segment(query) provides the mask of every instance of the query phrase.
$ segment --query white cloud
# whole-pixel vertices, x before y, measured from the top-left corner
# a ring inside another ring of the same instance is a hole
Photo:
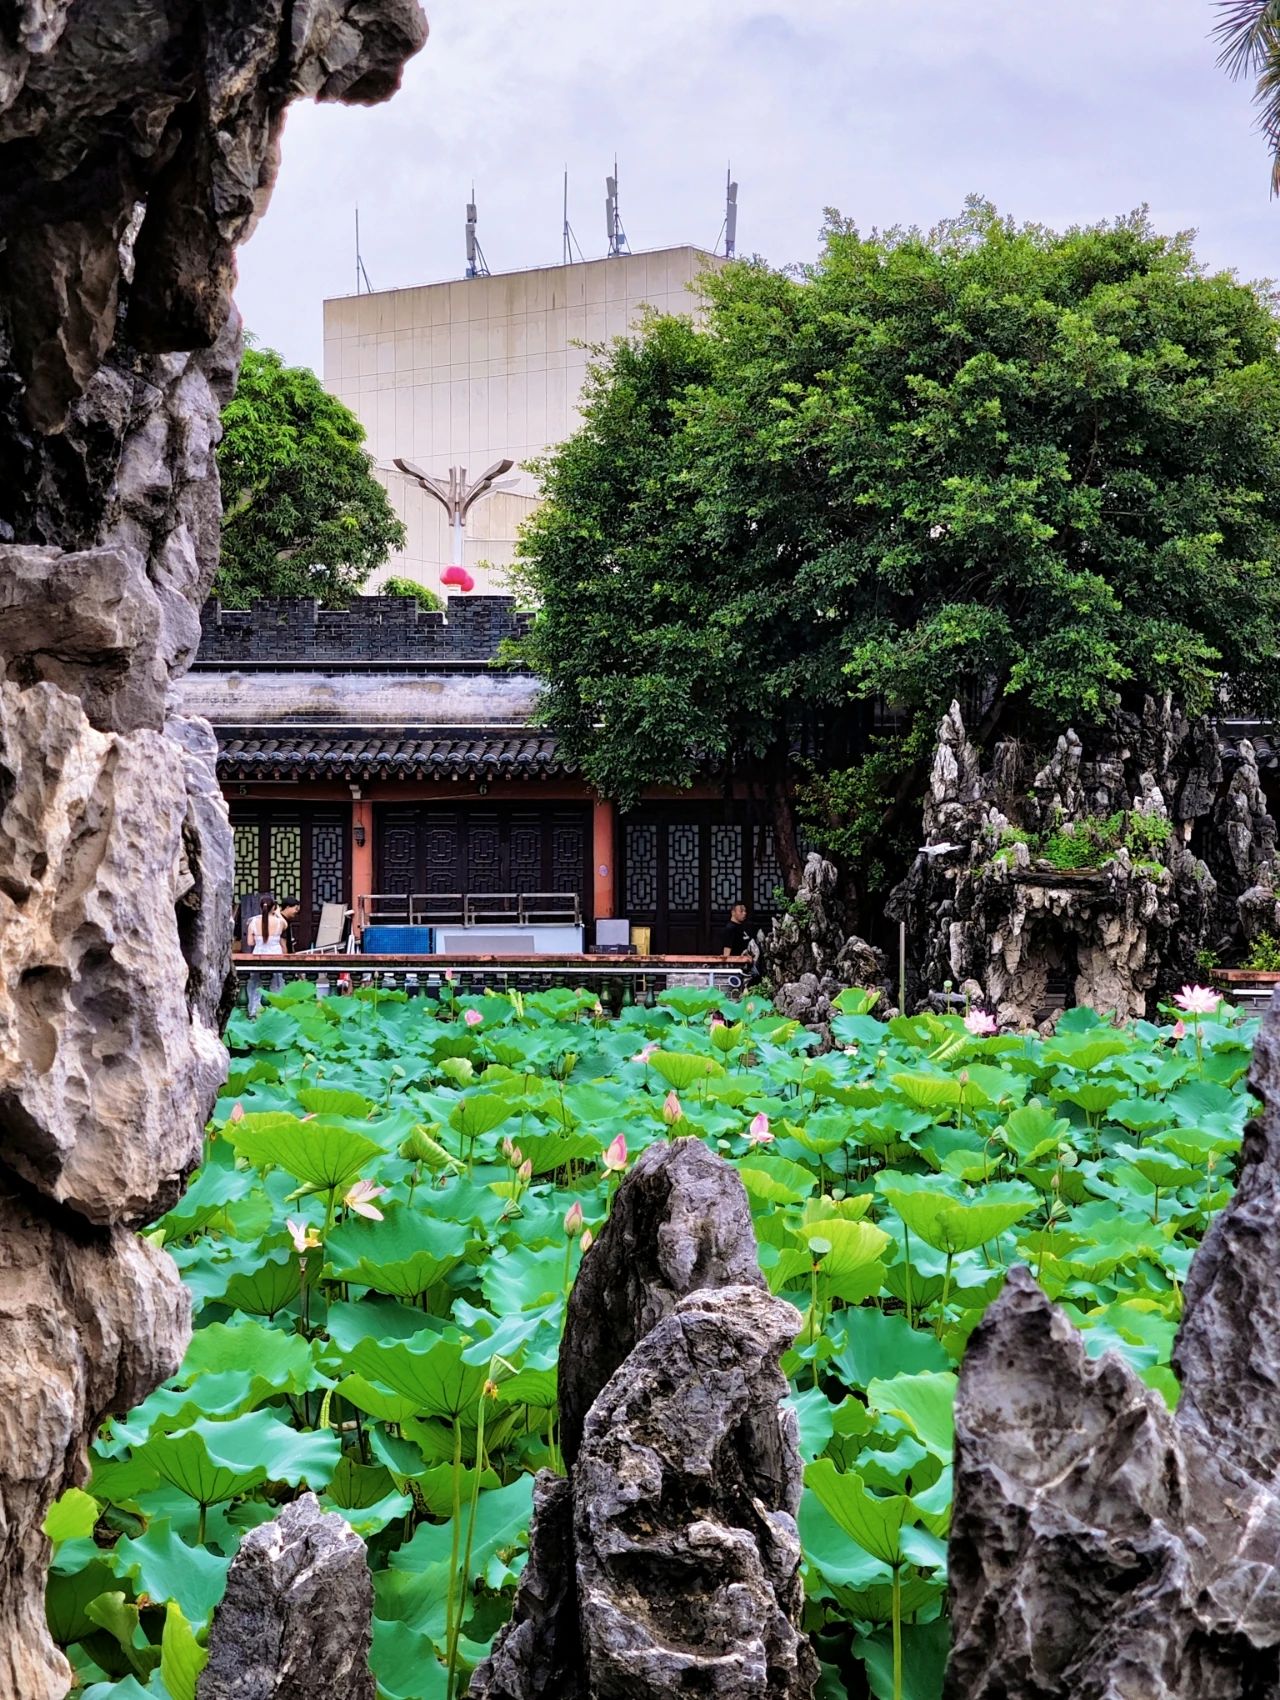
[[[1245,89],[1215,69],[1208,0],[745,0],[548,0],[538,9],[510,0],[434,0],[429,44],[409,68],[402,93],[382,109],[298,108],[290,116],[275,201],[241,260],[240,301],[250,328],[293,360],[320,363],[321,299],[354,288],[353,208],[359,200],[365,262],[374,287],[404,286],[462,273],[464,204],[474,177],[483,247],[494,271],[551,262],[560,256],[561,170],[570,166],[571,222],[588,256],[604,250],[603,177],[618,150],[624,220],[633,248],[716,239],[727,160],[740,182],[739,248],[780,262],[812,258],[824,206],[833,204],[865,226],[935,222],[977,190],[1017,217],[1058,225],[1108,217],[1146,201],[1161,228],[1199,228],[1201,257],[1252,276],[1274,273],[1278,209],[1268,202],[1268,169]]]

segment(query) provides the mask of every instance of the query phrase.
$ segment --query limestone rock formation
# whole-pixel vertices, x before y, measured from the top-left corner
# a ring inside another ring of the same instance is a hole
[[[688,1293],[731,1285],[766,1285],[759,1268],[748,1199],[735,1171],[694,1138],[650,1146],[640,1155],[614,1202],[608,1222],[580,1270],[569,1299],[558,1381],[561,1452],[568,1466],[575,1461],[587,1414],[606,1383],[638,1344]]]
[[[247,1533],[228,1572],[226,1592],[215,1612],[209,1635],[209,1659],[197,1685],[197,1700],[340,1700],[374,1700],[375,1684],[368,1665],[374,1593],[364,1542],[337,1512],[323,1513],[314,1494],[306,1492],[269,1522]]]
[[[104,1414],[126,1411],[178,1368],[189,1333],[190,1300],[169,1257],[122,1227],[96,1227],[56,1207],[7,1169],[0,1168],[0,1425],[0,1685],[0,1695],[29,1700],[66,1692],[66,1663],[47,1638],[43,1590],[49,1548],[41,1527],[50,1505],[64,1488],[82,1484],[88,1472],[84,1440]]]
[[[838,889],[838,873],[833,864],[813,852],[807,856],[799,889],[788,912],[774,919],[770,929],[749,948],[759,971],[773,989],[774,999],[782,1013],[807,1025],[823,1028],[831,1020],[834,998],[852,985],[889,991],[884,956],[855,933]]]
[[[768,1295],[757,1265],[747,1198],[735,1171],[694,1139],[648,1148],[620,1190],[609,1222],[586,1257],[572,1296],[560,1360],[562,1432],[568,1478],[538,1477],[530,1555],[510,1622],[472,1682],[475,1700],[647,1700],[696,1693],[740,1700],[807,1700],[817,1676],[817,1662],[797,1626],[802,1602],[796,1524],[802,1475],[794,1414],[780,1405],[787,1389],[778,1361],[797,1331],[796,1313]]]
[[[199,1153],[201,1132],[226,1065],[218,1039],[229,961],[233,858],[208,727],[166,715],[169,684],[191,661],[218,555],[220,508],[215,449],[239,361],[241,327],[230,301],[234,249],[264,208],[277,166],[284,111],[292,97],[370,101],[389,94],[426,31],[416,0],[146,0],[22,0],[0,8],[0,1267],[0,1602],[0,1692],[40,1700],[63,1695],[71,1674],[43,1627],[44,1516],[51,1499],[84,1476],[86,1443],[105,1414],[126,1409],[176,1369],[186,1340],[187,1307],[171,1263],[131,1234],[173,1202]]]
[[[1145,1016],[1154,1000],[1197,974],[1197,953],[1240,933],[1244,889],[1271,875],[1277,836],[1253,769],[1250,783],[1247,745],[1224,802],[1216,802],[1224,765],[1209,723],[1185,719],[1169,703],[1147,700],[1143,715],[1119,715],[1091,753],[1070,729],[1040,765],[1013,739],[996,745],[985,768],[954,703],[941,725],[924,808],[925,846],[888,903],[889,914],[908,926],[913,1002],[971,980],[1005,1026],[1025,1027],[1044,1021],[1055,1004],[1078,1002],[1127,1018]],[[1041,846],[1049,839],[1085,841],[1120,818],[1133,842],[1106,845],[1069,866],[1048,857]]]
[[[944,1690],[947,1700],[1267,1700],[1280,1692],[1280,1497],[1275,1488],[1280,1449],[1280,1258],[1280,1007],[1278,1000],[1265,1020],[1251,1077],[1265,1110],[1247,1132],[1238,1195],[1212,1226],[1190,1268],[1174,1362],[1183,1391],[1175,1414],[1113,1352],[1091,1361],[1080,1336],[1024,1271],[1016,1268],[971,1340],[963,1365],[956,1409],[956,1469],[950,1564],[954,1642]]]

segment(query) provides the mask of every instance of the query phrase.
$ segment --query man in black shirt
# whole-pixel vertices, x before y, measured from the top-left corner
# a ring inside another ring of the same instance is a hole
[[[721,940],[723,957],[738,957],[744,953],[750,934],[747,924],[747,906],[739,899],[731,908],[728,923],[723,931]]]

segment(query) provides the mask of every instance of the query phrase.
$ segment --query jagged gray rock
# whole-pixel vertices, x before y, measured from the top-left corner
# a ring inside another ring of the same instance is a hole
[[[840,896],[838,872],[833,864],[814,852],[806,857],[801,882],[789,911],[775,918],[768,930],[748,947],[760,975],[772,986],[777,1007],[790,1018],[825,1031],[833,1013],[833,1002],[841,991],[853,986],[889,991],[884,955],[855,933],[848,910]]]
[[[208,1640],[209,1659],[197,1685],[197,1700],[356,1700],[375,1700],[375,1683],[368,1667],[374,1592],[364,1543],[339,1514],[323,1512],[314,1494],[306,1492],[269,1522],[247,1533],[228,1572],[226,1592],[213,1617]]]
[[[739,1700],[798,1700],[812,1693],[817,1661],[797,1627],[802,1599],[799,1539],[795,1521],[802,1483],[795,1414],[780,1406],[788,1391],[778,1360],[794,1339],[799,1319],[793,1308],[754,1287],[731,1286],[690,1294],[644,1338],[602,1392],[588,1416],[573,1481],[578,1600],[588,1696],[673,1697],[695,1693]]]
[[[1142,715],[1118,714],[1091,754],[1069,728],[1038,768],[1023,745],[1011,739],[997,745],[984,769],[955,703],[941,723],[924,809],[925,848],[891,896],[887,913],[908,926],[911,1003],[971,979],[1003,1025],[1026,1028],[1045,1021],[1055,1001],[1084,1004],[1128,1018],[1146,1016],[1155,1000],[1198,973],[1198,953],[1241,927],[1237,899],[1243,885],[1274,865],[1275,831],[1258,789],[1241,777],[1230,812],[1240,870],[1220,889],[1215,873],[1229,838],[1213,805],[1223,766],[1211,726],[1179,715],[1168,700],[1147,700]],[[1150,845],[1121,846],[1090,867],[1061,868],[1033,851],[1027,839],[1078,832],[1119,812],[1153,825]],[[1194,836],[1205,857],[1190,848]]]
[[[737,1173],[695,1139],[648,1147],[618,1192],[608,1223],[584,1260],[570,1303],[560,1361],[561,1426],[568,1478],[538,1477],[530,1554],[510,1622],[473,1678],[474,1700],[645,1700],[695,1693],[745,1700],[807,1700],[817,1676],[817,1661],[798,1627],[802,1602],[795,1518],[802,1478],[794,1413],[781,1404],[787,1389],[778,1362],[799,1326],[795,1310],[768,1295],[758,1268],[748,1202]]]
[[[265,207],[276,170],[284,108],[297,94],[364,102],[389,95],[426,29],[416,0],[147,0],[0,0],[0,1274],[0,1391],[0,1694],[59,1700],[71,1675],[43,1625],[44,1515],[52,1498],[85,1475],[85,1446],[104,1415],[140,1400],[178,1365],[188,1318],[172,1263],[129,1232],[170,1205],[199,1154],[201,1132],[226,1065],[218,1039],[231,932],[231,843],[207,726],[165,720],[167,689],[196,653],[199,611],[218,563],[220,507],[216,462],[220,410],[233,390],[242,334],[230,300],[233,249]]]
[[[0,1400],[0,1519],[3,1584],[0,1588],[0,1695],[25,1700],[63,1694],[68,1686],[65,1662],[48,1637],[43,1593],[50,1546],[41,1529],[51,1503],[66,1488],[83,1484],[88,1474],[86,1439],[106,1414],[125,1412],[178,1369],[189,1335],[190,1299],[169,1256],[122,1227],[96,1228],[50,1207],[45,1199],[0,1166],[0,1369],[6,1393]]]
[[[954,1640],[944,1691],[947,1700],[1268,1700],[1280,1692],[1280,1499],[1275,1488],[1280,1449],[1280,1379],[1276,1375],[1280,1285],[1280,1004],[1278,999],[1265,1019],[1251,1080],[1264,1102],[1263,1114],[1247,1131],[1238,1195],[1212,1226],[1190,1268],[1174,1362],[1183,1391],[1175,1414],[1114,1352],[1089,1360],[1081,1337],[1023,1269],[1016,1269],[972,1338],[962,1368],[956,1408],[956,1472],[949,1569]]]
[[[650,1145],[639,1157],[615,1199],[607,1223],[582,1265],[570,1296],[559,1360],[558,1391],[561,1453],[568,1467],[575,1461],[587,1413],[611,1377],[636,1346],[686,1295],[702,1289],[733,1285],[763,1286],[748,1198],[735,1171],[695,1138]]]

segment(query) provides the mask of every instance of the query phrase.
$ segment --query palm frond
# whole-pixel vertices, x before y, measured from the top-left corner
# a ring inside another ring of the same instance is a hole
[[[1261,71],[1280,48],[1280,0],[1215,0],[1218,19],[1213,32],[1221,46],[1217,62],[1235,79]]]

